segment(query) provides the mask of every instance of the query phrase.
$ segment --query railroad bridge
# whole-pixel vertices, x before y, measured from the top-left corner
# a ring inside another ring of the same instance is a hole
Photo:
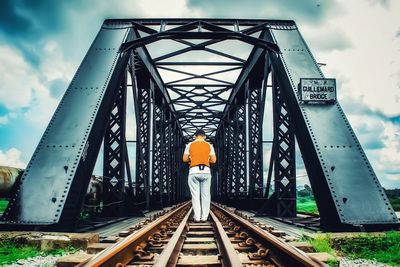
[[[296,141],[300,151],[320,214],[321,226],[324,230],[338,231],[348,229],[384,229],[398,224],[398,220],[352,128],[335,95],[328,100],[326,95],[312,94],[307,99],[307,90],[302,90],[300,83],[332,83],[332,79],[326,79],[294,21],[231,19],[108,19],[103,24],[66,91],[40,141],[26,169],[13,190],[9,204],[1,219],[2,225],[18,229],[29,228],[67,229],[75,226],[96,162],[102,160],[103,175],[102,214],[106,216],[125,216],[178,203],[188,199],[187,177],[188,167],[181,160],[185,144],[191,139],[196,129],[203,128],[215,147],[218,160],[212,170],[212,192],[214,201],[257,212],[259,216],[296,218]],[[271,147],[271,156],[265,161],[264,149],[267,145]],[[127,138],[127,130],[135,130],[134,138]],[[264,136],[267,130],[273,133],[269,140]],[[268,121],[265,114],[274,119]]]

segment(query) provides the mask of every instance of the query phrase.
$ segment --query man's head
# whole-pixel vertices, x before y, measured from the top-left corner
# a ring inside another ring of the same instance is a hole
[[[206,137],[205,131],[201,129],[200,129],[196,130],[196,131],[194,135],[196,139],[199,138],[205,139]]]

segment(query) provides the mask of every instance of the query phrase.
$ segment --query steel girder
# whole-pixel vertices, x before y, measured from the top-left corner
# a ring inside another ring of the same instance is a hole
[[[233,162],[233,169],[234,171],[232,179],[234,183],[233,191],[235,196],[239,196],[243,197],[247,196],[247,192],[246,167],[246,150],[245,152],[247,134],[246,129],[246,122],[245,124],[246,117],[245,106],[244,104],[236,108],[234,116],[235,120],[234,125],[234,134],[232,139],[234,146],[234,154],[235,162]]]
[[[247,107],[246,111],[247,123],[246,131],[248,152],[246,156],[248,162],[247,167],[249,186],[249,197],[260,198],[264,196],[263,161],[263,146],[262,133],[263,117],[267,84],[267,79],[270,72],[270,67],[268,58],[268,54],[264,54],[259,60],[249,79],[249,80],[245,87],[246,91],[246,103]]]
[[[134,93],[137,97],[137,110],[138,114],[137,119],[137,142],[136,146],[137,150],[136,154],[138,157],[136,168],[135,197],[139,203],[145,203],[146,209],[150,208],[150,156],[150,143],[151,121],[153,118],[151,106],[152,98],[154,94],[150,87],[150,78],[145,69],[139,69],[134,73],[136,82],[135,90],[138,90]]]
[[[164,122],[173,116],[169,107],[156,99],[155,95],[158,88],[154,86],[146,69],[139,69],[135,72],[135,76],[137,91],[138,114],[137,129],[137,153],[138,157],[136,175],[136,196],[138,200],[146,203],[146,209],[153,209],[163,207],[167,203],[173,203],[179,199],[182,199],[182,194],[184,194],[185,188],[180,188],[184,173],[185,173],[184,166],[181,161],[184,146],[183,137],[177,122],[169,123]]]
[[[237,91],[237,97],[234,103],[229,106],[229,112],[226,121],[222,123],[217,133],[217,143],[218,151],[223,155],[218,167],[218,176],[222,180],[218,182],[220,197],[225,198],[240,197],[249,199],[262,197],[264,186],[262,166],[262,116],[264,108],[264,101],[266,86],[264,83],[269,72],[269,65],[267,66],[265,53],[257,56],[257,60],[253,63],[251,72],[247,73],[248,77],[248,82],[243,85],[241,89]]]
[[[172,128],[170,124],[165,124],[163,120],[163,126],[161,130],[164,134],[163,138],[164,148],[162,151],[162,157],[161,155],[163,165],[161,179],[162,177],[161,191],[161,195],[164,205],[169,205],[172,201],[173,197],[172,186],[174,178],[171,171],[172,164],[171,157],[172,159],[171,150],[171,142]],[[164,115],[164,119],[166,120],[170,119],[172,115],[170,111],[166,111]]]
[[[162,109],[155,105],[154,112],[154,144],[153,142],[154,155],[153,156],[154,158],[152,166],[153,170],[153,176],[149,178],[152,179],[151,185],[152,205],[153,208],[158,207],[162,207],[163,200],[162,198],[163,184],[164,186],[163,180],[166,178],[163,175],[164,162],[163,161],[162,154],[164,151],[164,131],[163,127],[164,113]]]
[[[114,102],[118,93],[118,87],[126,67],[128,57],[128,53],[119,54],[118,49],[121,43],[125,42],[126,35],[129,30],[112,27],[102,27],[70,84],[54,114],[33,155],[23,175],[16,191],[1,219],[2,223],[20,227],[29,226],[36,227],[52,225],[58,229],[69,229],[73,228],[81,209],[82,204],[107,126],[105,119],[109,117]]]
[[[123,214],[125,186],[125,175],[126,147],[126,140],[125,136],[126,128],[126,89],[126,76],[124,76],[119,87],[117,96],[112,108],[104,138],[103,163],[103,207],[103,214],[107,216],[120,216]]]
[[[293,123],[286,104],[283,98],[281,90],[273,74],[273,85],[272,89],[273,101],[274,138],[274,144],[275,148],[272,157],[274,161],[274,177],[275,195],[277,202],[276,213],[275,215],[279,217],[296,217],[297,213],[296,208],[296,173],[295,150],[295,137]]]
[[[165,98],[166,104],[170,106],[175,115],[173,119],[179,121],[179,125],[185,136],[192,135],[198,126],[204,128],[209,136],[214,136],[217,128],[220,124],[221,117],[228,113],[226,107],[223,112],[218,109],[222,106],[229,106],[232,102],[239,89],[244,83],[249,72],[258,58],[265,50],[278,51],[277,46],[264,38],[256,38],[254,34],[262,34],[266,27],[272,27],[277,21],[259,20],[243,20],[224,22],[217,20],[125,20],[121,21],[107,20],[104,24],[122,27],[124,25],[133,29],[132,39],[121,46],[121,51],[126,51],[130,49],[135,49]],[[231,38],[254,45],[254,50],[249,60],[241,58],[227,51],[216,50],[213,46]],[[170,61],[176,57],[193,51],[202,51],[225,58],[228,62],[196,62]],[[159,41],[163,39],[171,40],[186,47],[151,58],[146,44]],[[200,74],[193,71],[179,68],[183,66],[221,66],[225,68]],[[232,72],[236,70],[243,70],[236,83],[229,82],[225,79],[219,79],[214,76]],[[174,72],[178,75],[184,75],[187,77],[164,83],[161,78],[160,71]],[[227,101],[220,96],[232,91]],[[199,79],[208,80],[211,84],[195,82]],[[180,96],[172,100],[169,91]],[[205,40],[201,42],[189,41],[193,38]],[[191,122],[200,118],[208,121],[204,122]],[[154,29],[155,24],[160,26],[159,30]],[[181,105],[178,111],[176,105]],[[239,29],[242,25],[245,29]],[[194,28],[198,31],[193,32]],[[204,111],[199,112],[200,108]],[[193,100],[197,98],[202,100]]]
[[[324,76],[293,21],[291,26],[283,25],[279,27],[268,29],[267,38],[280,45],[281,55],[270,54],[275,76],[291,117],[299,146],[318,207],[321,218],[321,225],[325,230],[338,231],[361,227],[365,229],[378,229],[386,227],[391,227],[399,222],[365,154],[338,101],[330,105],[313,105],[301,103],[298,97],[298,84],[301,78],[323,78]]]

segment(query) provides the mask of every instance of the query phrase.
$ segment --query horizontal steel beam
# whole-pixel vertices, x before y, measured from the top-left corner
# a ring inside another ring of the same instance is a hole
[[[293,25],[296,23],[292,20],[273,20],[251,19],[205,19],[173,18],[169,19],[161,18],[137,19],[131,18],[133,19],[106,19],[104,22],[105,25],[113,24],[124,25],[128,25],[132,23],[143,24],[141,25],[152,26],[161,25],[163,22],[167,25],[177,25],[186,24],[195,21],[204,21],[219,25],[226,26],[234,25],[236,24],[242,26],[256,26],[260,24],[266,23],[268,25],[274,25],[278,24],[280,25],[284,24]]]
[[[155,65],[158,66],[195,66],[199,65],[210,66],[243,66],[244,64],[245,63],[235,62],[156,62]]]
[[[274,43],[266,41],[262,39],[256,38],[237,32],[231,31],[207,32],[196,32],[179,31],[173,30],[161,32],[152,35],[136,39],[122,44],[119,50],[123,52],[133,49],[144,46],[151,43],[165,39],[214,39],[237,40],[242,41],[249,44],[266,49],[272,52],[279,53],[280,51],[278,46]]]

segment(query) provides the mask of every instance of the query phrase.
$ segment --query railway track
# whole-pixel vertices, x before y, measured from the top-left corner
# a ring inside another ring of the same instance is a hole
[[[268,229],[263,229],[255,225],[222,206],[213,203],[208,221],[197,223],[192,220],[192,210],[190,201],[176,207],[169,212],[162,215],[142,228],[131,234],[119,242],[107,248],[79,266],[111,266],[115,267],[130,266],[253,266],[265,266],[269,267],[278,266],[326,266],[321,262],[317,261],[298,249],[289,245],[268,232]]]

